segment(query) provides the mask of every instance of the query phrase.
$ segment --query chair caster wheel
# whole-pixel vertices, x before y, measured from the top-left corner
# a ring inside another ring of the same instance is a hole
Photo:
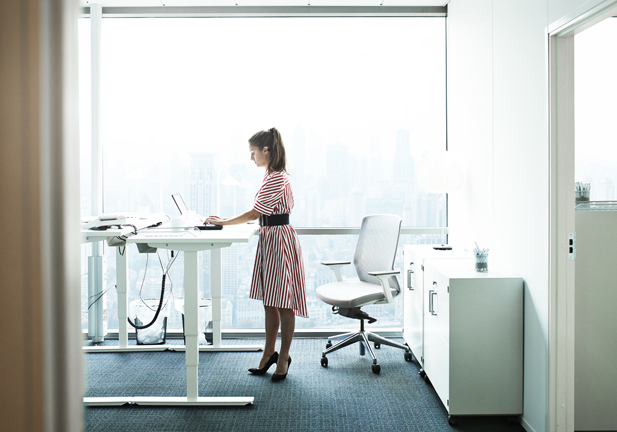
[[[459,420],[457,417],[449,415],[448,418],[448,422],[451,426],[455,426],[459,424]]]
[[[374,343],[374,347],[375,349],[379,349],[381,348],[381,344],[376,342]]]
[[[373,373],[378,374],[380,373],[381,369],[380,365],[376,364],[373,364],[371,367]]]
[[[329,339],[326,345],[326,349],[330,348],[332,345],[332,343]]]
[[[404,355],[404,357],[405,361],[410,362],[412,362],[413,358],[411,353],[407,352]]]
[[[321,366],[325,368],[327,368],[328,364],[328,359],[326,357],[322,357],[321,360]]]

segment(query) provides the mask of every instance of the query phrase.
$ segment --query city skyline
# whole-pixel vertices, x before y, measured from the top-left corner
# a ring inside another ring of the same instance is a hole
[[[373,171],[362,176],[362,169],[370,164],[367,158],[350,157],[348,145],[341,142],[328,146],[321,164],[323,169],[320,182],[305,175],[311,157],[304,153],[311,143],[301,142],[295,149],[292,180],[295,204],[291,219],[294,226],[359,226],[362,216],[373,213],[393,213],[403,217],[405,226],[441,226],[442,195],[420,192],[416,159],[421,160],[424,155],[412,155],[410,132],[401,128],[396,135],[394,157],[388,161],[381,158],[372,161]],[[127,180],[125,174],[106,175],[106,197],[108,208],[132,210],[143,204],[156,209],[161,196],[169,201],[163,208],[170,211],[170,217],[175,217],[178,212],[170,196],[174,191],[181,190],[188,208],[203,212],[220,207],[222,215],[229,216],[252,207],[253,197],[261,183],[263,171],[254,167],[247,174],[242,164],[220,166],[215,154],[194,152],[182,161],[185,176],[170,168],[142,167],[143,175],[149,174],[159,177],[160,183],[141,177]],[[318,264],[323,260],[352,259],[358,235],[342,236],[300,236],[307,282],[307,301],[310,320],[298,320],[297,328],[347,326],[347,322],[332,314],[328,306],[315,297],[315,287],[334,281],[331,270]],[[224,328],[261,328],[263,324],[263,305],[248,298],[256,244],[254,239],[247,245],[234,245],[222,251],[223,287],[222,324]],[[159,298],[162,270],[157,258],[139,254],[132,248],[129,275],[129,303],[144,298]],[[183,298],[183,257],[181,253],[170,271],[171,283],[167,292],[168,300],[171,292],[175,298]],[[379,325],[388,327],[400,325],[402,299],[396,299],[393,307],[376,310]],[[200,296],[210,298],[209,252],[199,253]],[[117,327],[116,303],[117,297],[112,287],[108,286],[107,305],[109,327]],[[170,306],[167,317],[167,330],[182,329],[181,315]],[[440,236],[408,236],[400,244],[439,242]],[[115,273],[114,248],[106,248],[108,274]],[[352,265],[342,270],[345,278],[357,277]],[[134,172],[134,166],[119,164],[113,169]],[[221,184],[227,174],[234,180],[234,184]],[[143,185],[151,186],[144,191]]]

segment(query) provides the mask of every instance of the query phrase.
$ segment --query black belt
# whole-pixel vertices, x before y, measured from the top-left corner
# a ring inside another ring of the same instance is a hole
[[[289,225],[289,214],[269,215],[261,214],[259,218],[259,222],[260,226],[274,226]]]

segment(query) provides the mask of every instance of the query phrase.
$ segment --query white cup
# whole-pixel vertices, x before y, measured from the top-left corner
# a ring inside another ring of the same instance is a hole
[[[170,222],[170,226],[173,227],[183,227],[187,225],[184,217],[182,216],[177,216],[179,217],[171,218]]]

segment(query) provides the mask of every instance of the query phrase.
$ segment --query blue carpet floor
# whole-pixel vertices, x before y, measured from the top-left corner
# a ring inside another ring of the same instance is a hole
[[[207,407],[89,407],[85,409],[86,431],[118,431],[136,432],[165,431],[242,431],[285,431],[312,432],[319,431],[356,432],[435,431],[520,432],[525,430],[518,424],[509,424],[504,417],[462,417],[459,425],[453,427],[448,424],[447,413],[432,387],[419,376],[417,363],[405,361],[401,350],[385,346],[375,352],[382,370],[379,376],[371,372],[370,356],[359,357],[357,346],[343,349],[329,355],[329,367],[324,369],[320,364],[321,352],[325,346],[326,339],[295,339],[291,349],[292,362],[287,380],[273,384],[269,379],[275,367],[263,376],[251,376],[246,370],[258,364],[261,353],[247,352],[200,353],[199,378],[199,396],[255,396],[255,402],[253,406],[227,408]],[[137,352],[133,353],[92,353],[86,355],[87,385],[86,396],[186,396],[186,373],[184,352]],[[262,340],[225,340],[224,344],[263,344]]]

